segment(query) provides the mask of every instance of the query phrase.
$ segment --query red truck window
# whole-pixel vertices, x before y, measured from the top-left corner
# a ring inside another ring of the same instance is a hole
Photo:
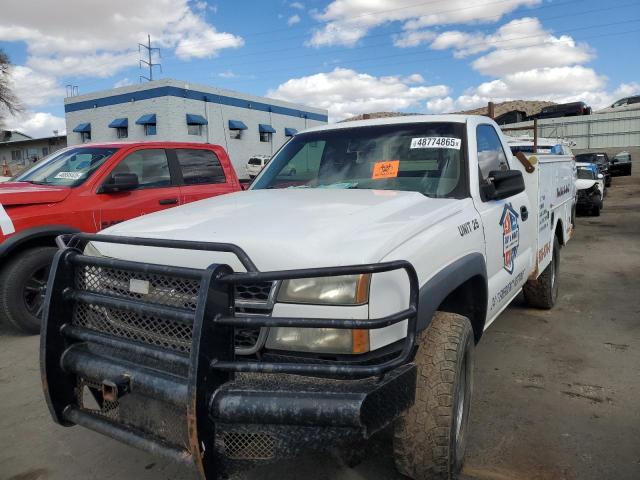
[[[164,149],[146,149],[134,152],[129,155],[114,168],[112,175],[118,173],[134,173],[138,176],[139,188],[158,188],[172,185],[167,157]]]
[[[175,149],[177,158],[182,174],[185,185],[214,184],[212,183],[226,183],[226,178],[220,162],[215,153],[209,150],[191,149]]]

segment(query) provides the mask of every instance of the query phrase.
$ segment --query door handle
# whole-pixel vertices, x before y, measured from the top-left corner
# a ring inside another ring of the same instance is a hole
[[[520,211],[522,220],[525,221],[528,219],[528,210],[526,206],[521,206]]]
[[[178,199],[174,198],[166,198],[168,199],[163,199],[159,200],[159,204],[162,205],[171,205],[176,204],[178,203]]]

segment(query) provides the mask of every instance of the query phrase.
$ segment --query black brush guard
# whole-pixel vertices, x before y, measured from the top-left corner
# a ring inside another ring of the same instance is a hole
[[[48,283],[41,341],[41,373],[46,400],[54,420],[63,426],[81,425],[138,448],[196,467],[203,477],[212,479],[261,460],[268,461],[342,441],[351,442],[367,438],[387,425],[414,402],[416,375],[414,363],[419,286],[414,267],[404,260],[376,264],[268,272],[259,272],[242,248],[229,244],[135,238],[101,235],[79,234],[57,239],[61,249],[55,257]],[[283,318],[237,314],[234,308],[233,285],[239,282],[260,282],[315,277],[387,272],[404,269],[410,282],[409,308],[381,319]],[[234,351],[234,329],[240,327],[296,327],[350,329],[378,329],[407,319],[407,333],[400,351],[377,363],[352,361],[320,362],[307,361],[265,361],[236,358]],[[213,264],[205,270],[160,265],[82,255],[88,241],[174,249],[229,252],[237,256],[248,272],[235,274],[228,265]],[[146,292],[132,293],[132,281],[123,287],[121,277],[155,286],[165,297],[153,291],[148,302]]]

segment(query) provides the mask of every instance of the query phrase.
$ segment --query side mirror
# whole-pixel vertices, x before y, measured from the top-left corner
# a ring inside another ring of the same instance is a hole
[[[133,173],[115,173],[103,184],[98,193],[114,193],[132,190],[137,188],[139,184],[139,180],[137,175]]]
[[[604,179],[604,175],[602,173],[598,173],[597,178],[601,180],[602,179]]]
[[[486,200],[497,200],[507,198],[522,192],[526,189],[523,176],[521,171],[517,170],[508,170],[506,171],[489,171],[488,182],[481,186],[481,192]]]

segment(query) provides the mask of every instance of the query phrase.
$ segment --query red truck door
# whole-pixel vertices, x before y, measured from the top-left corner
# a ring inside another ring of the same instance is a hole
[[[146,214],[176,206],[181,203],[180,189],[170,167],[169,162],[165,149],[159,148],[150,148],[146,149],[140,149],[130,153],[112,168],[98,188],[98,198],[97,221],[99,228],[103,229],[120,222]],[[128,191],[111,193],[100,193],[100,186],[109,180],[115,173],[135,173],[138,177],[139,184],[137,188]]]
[[[182,203],[187,203],[227,193],[238,191],[237,180],[233,171],[229,171],[230,167],[229,162],[222,163],[213,150],[209,149],[183,148],[173,150],[182,177],[181,194]]]

